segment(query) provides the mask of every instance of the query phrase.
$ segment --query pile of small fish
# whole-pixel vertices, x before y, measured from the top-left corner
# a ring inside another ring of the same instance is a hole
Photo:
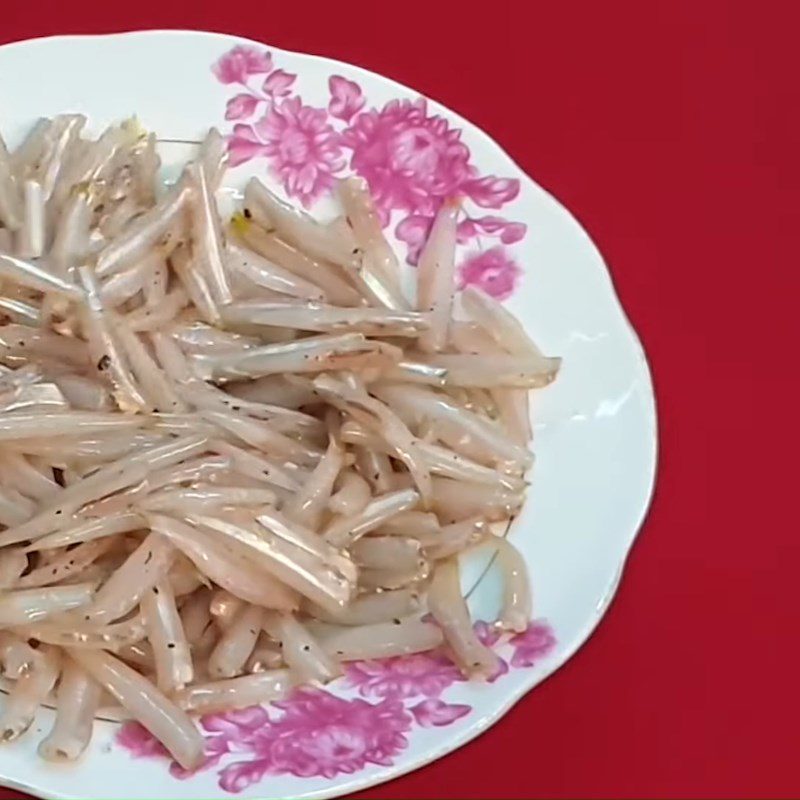
[[[458,556],[469,548],[495,548],[506,581],[498,628],[520,632],[531,615],[526,565],[512,544],[492,531],[516,515],[526,495],[525,472],[531,465],[528,393],[553,381],[560,361],[543,355],[508,310],[475,288],[456,291],[454,266],[459,198],[443,203],[419,259],[415,288],[406,292],[400,267],[365,184],[353,177],[337,186],[342,215],[325,224],[286,204],[255,179],[248,184],[240,211],[223,220],[216,201],[226,168],[225,140],[212,129],[175,184],[162,185],[156,136],[129,120],[88,139],[83,116],[67,115],[40,121],[13,152],[0,140],[0,464],[0,667],[12,686],[0,718],[0,739],[10,741],[28,730],[41,703],[55,703],[57,720],[38,751],[52,761],[76,759],[88,745],[97,708],[112,705],[150,730],[186,769],[201,762],[203,742],[190,715],[270,702],[304,682],[327,682],[341,674],[342,662],[445,648],[467,676],[491,675],[496,656],[476,638],[460,586]]]

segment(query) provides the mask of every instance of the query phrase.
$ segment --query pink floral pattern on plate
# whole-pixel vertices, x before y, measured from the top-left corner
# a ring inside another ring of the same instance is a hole
[[[508,299],[513,292],[522,271],[518,265],[508,254],[505,248],[496,246],[484,251],[471,251],[461,264],[459,271],[460,286],[475,285],[485,292],[500,300]]]
[[[347,664],[345,677],[323,689],[306,687],[295,690],[288,698],[271,704],[202,717],[200,721],[206,745],[206,758],[200,770],[213,769],[225,761],[217,773],[219,786],[229,793],[239,793],[266,777],[288,774],[303,778],[318,777],[330,778],[359,771],[370,765],[390,766],[407,745],[414,728],[448,727],[472,712],[469,704],[446,701],[442,695],[465,680],[443,648],[434,652]],[[544,621],[533,621],[526,631],[510,637],[486,622],[475,623],[476,636],[498,654],[498,668],[491,680],[497,680],[514,668],[530,668],[551,652],[557,642],[550,626]],[[125,723],[115,740],[135,758],[170,759],[167,751],[138,723]],[[175,778],[186,779],[193,775],[172,761],[170,771]],[[506,651],[511,651],[509,668]]]
[[[475,284],[501,300],[511,296],[523,273],[507,249],[525,237],[527,225],[498,215],[471,215],[469,208],[500,210],[518,196],[521,187],[517,179],[480,174],[460,133],[445,117],[430,112],[425,98],[392,100],[381,107],[370,106],[359,84],[340,75],[329,76],[327,108],[306,105],[296,90],[297,76],[277,67],[270,52],[253,47],[239,45],[223,55],[211,68],[216,79],[236,89],[226,104],[225,119],[234,123],[227,139],[233,167],[255,159],[265,159],[270,173],[290,196],[308,208],[332,190],[336,178],[355,173],[367,181],[385,228],[393,227],[396,238],[407,246],[407,263],[415,265],[439,207],[449,197],[462,197],[464,213],[458,229],[460,244],[472,243],[476,248],[458,264],[461,285]]]

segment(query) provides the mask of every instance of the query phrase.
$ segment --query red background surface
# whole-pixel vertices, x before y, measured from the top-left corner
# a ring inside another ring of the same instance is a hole
[[[669,2],[558,2],[495,0],[478,4],[410,0],[394,3],[246,3],[158,0],[97,4],[12,1],[2,4],[0,41],[67,32],[95,32],[154,27],[197,27],[246,35],[278,46],[341,58],[393,77],[450,106],[492,134],[530,174],[576,213],[605,254],[628,313],[642,336],[654,370],[660,413],[661,457],[657,496],[613,607],[595,635],[575,658],[479,739],[438,763],[363,794],[371,798],[800,797],[798,655],[800,541],[796,513],[798,420],[797,320],[800,109],[797,28],[785,4],[673,0]],[[21,796],[0,789],[0,799]]]

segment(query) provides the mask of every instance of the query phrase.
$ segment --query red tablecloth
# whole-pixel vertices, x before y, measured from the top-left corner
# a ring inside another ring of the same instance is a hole
[[[130,3],[6,2],[0,15],[0,41],[57,33],[191,26],[239,33],[282,47],[329,55],[371,68],[435,97],[483,127],[582,220],[611,265],[622,300],[644,341],[653,366],[658,394],[662,448],[657,496],[613,607],[595,635],[573,660],[479,739],[438,763],[364,794],[371,798],[800,797],[800,697],[798,671],[800,537],[795,509],[798,434],[797,305],[800,292],[797,233],[800,204],[800,89],[796,22],[777,4],[680,0],[557,2],[510,0],[459,4],[429,0],[327,2],[199,3],[194,0],[136,0]]]

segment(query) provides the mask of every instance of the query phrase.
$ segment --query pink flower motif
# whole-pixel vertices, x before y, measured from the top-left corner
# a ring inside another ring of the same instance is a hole
[[[128,751],[133,758],[170,758],[168,751],[150,732],[137,722],[126,722],[120,728],[115,738],[116,743]]]
[[[252,126],[240,123],[235,125],[232,133],[228,140],[229,163],[231,167],[235,167],[257,157],[264,155],[265,145],[257,136]]]
[[[269,51],[261,51],[251,46],[236,46],[220,58],[212,67],[212,71],[219,81],[225,84],[238,83],[245,84],[248,78],[253,75],[269,73],[272,68],[272,59]]]
[[[456,704],[449,704],[439,699],[427,699],[410,708],[410,710],[418,724],[423,727],[439,727],[449,725],[469,713],[472,709],[470,705]]]
[[[457,228],[457,238],[459,243],[464,243],[477,236],[479,236],[480,232],[478,227],[473,219],[467,218],[458,223]]]
[[[298,76],[288,73],[281,69],[277,69],[268,76],[264,82],[263,87],[263,91],[268,95],[275,98],[287,95],[290,93],[292,85]]]
[[[409,215],[399,222],[395,230],[395,234],[399,240],[405,242],[408,248],[407,257],[407,262],[412,265],[417,265],[421,251],[429,235],[433,222],[433,216]]]
[[[246,747],[257,756],[249,762],[237,762],[226,767],[220,772],[220,785],[228,791],[239,792],[267,774],[291,774],[301,777],[321,776],[331,778],[341,773],[351,774],[363,768],[369,763],[387,766],[393,764],[393,757],[408,745],[404,734],[411,728],[412,719],[400,700],[390,698],[374,705],[360,699],[345,700],[322,690],[297,689],[289,699],[272,704],[286,712],[280,718],[270,721],[247,738]]]
[[[460,222],[458,228],[459,242],[464,242],[482,233],[488,235],[497,235],[503,244],[512,244],[522,239],[527,231],[527,227],[524,223],[510,222],[501,217],[493,216],[484,216],[486,217],[468,219]]]
[[[247,93],[244,93],[233,96],[227,103],[225,116],[226,120],[236,120],[245,119],[253,115],[260,101],[259,98]]]
[[[437,697],[452,684],[463,679],[459,671],[450,659],[439,653],[432,652],[368,661],[352,662],[347,665],[346,672],[349,685],[357,687],[361,697],[398,698],[410,698],[422,695],[431,698]]]
[[[334,75],[329,78],[329,89],[332,96],[328,106],[329,114],[348,123],[353,115],[363,108],[365,99],[358,84],[343,77]]]
[[[514,199],[518,195],[520,188],[519,180],[498,178],[494,176],[484,176],[486,177],[472,179],[463,184],[462,191],[466,194],[478,205],[489,208],[499,208],[504,204]]]
[[[217,763],[226,754],[252,748],[254,740],[271,722],[269,714],[263,706],[253,706],[246,708],[217,714],[207,715],[201,718],[201,726],[212,735],[205,737],[206,747],[206,760],[204,768]]]
[[[301,99],[295,95],[271,107],[263,117],[252,126],[236,125],[229,143],[229,150],[233,167],[255,157],[262,156],[269,160],[272,171],[281,182],[289,196],[299,198],[306,208],[317,198],[331,189],[334,174],[344,167],[338,136],[328,122],[325,110],[303,105]]]
[[[348,664],[347,680],[365,698],[382,698],[375,704],[363,699],[343,699],[321,689],[299,688],[286,700],[271,704],[284,713],[274,718],[266,708],[258,706],[202,717],[201,725],[205,732],[205,759],[199,770],[218,765],[222,758],[237,753],[251,758],[230,763],[218,772],[220,788],[237,794],[269,775],[291,774],[300,777],[334,777],[339,774],[351,774],[371,764],[390,766],[395,756],[407,746],[406,734],[414,722],[424,728],[448,726],[471,712],[471,705],[446,703],[439,695],[451,685],[464,679],[442,649],[428,653]],[[513,667],[527,667],[552,650],[556,641],[551,627],[543,621],[536,621],[524,632],[508,640],[514,650]],[[119,731],[116,741],[136,758],[171,758],[163,746],[138,723],[126,723]],[[473,625],[478,639],[487,647],[495,648],[505,637],[497,626],[480,620]],[[172,762],[169,773],[182,780],[195,774]],[[509,671],[506,662],[500,658],[497,672],[490,681]],[[422,700],[406,708],[403,701],[422,696]]]
[[[358,114],[343,134],[343,143],[352,149],[351,167],[367,180],[376,203],[385,212],[396,209],[415,215],[431,217],[445,198],[457,194],[466,195],[482,207],[498,208],[516,197],[520,188],[519,180],[492,176],[478,177],[475,167],[470,164],[470,151],[460,140],[461,130],[452,128],[444,117],[428,115],[426,101],[420,97],[416,102],[392,100],[380,111],[374,109]],[[331,113],[340,109],[332,100]]]
[[[498,235],[503,243],[510,244],[520,240],[525,234],[527,226],[523,223],[508,222],[500,217],[486,217],[477,219],[468,218],[458,223],[457,230],[457,240],[460,245],[482,234]],[[399,240],[405,242],[408,248],[407,259],[408,263],[415,266],[418,262],[420,254],[430,233],[434,220],[434,216],[410,215],[400,221],[395,230],[395,234]]]
[[[207,731],[228,737],[232,739],[240,740],[247,735],[254,734],[262,728],[270,723],[269,713],[261,706],[253,706],[247,708],[216,714],[211,714],[203,716],[200,721],[203,728]]]
[[[388,698],[375,705],[360,699],[345,700],[321,690],[300,690],[296,691],[290,699],[273,704],[285,710],[285,715],[272,725],[269,753],[274,769],[279,772],[288,772],[301,777],[318,775],[330,778],[340,773],[352,773],[365,767],[367,763],[390,766],[393,757],[408,745],[404,733],[411,728],[411,718],[399,700]]]
[[[174,777],[180,780],[184,780],[190,778],[199,772],[207,770],[217,765],[223,757],[231,752],[230,741],[227,737],[218,736],[216,737],[205,737],[205,742],[204,759],[201,765],[192,770],[187,770],[175,761],[170,764],[169,772]]]
[[[556,639],[552,629],[545,621],[533,621],[525,632],[512,636],[510,643],[515,651],[510,663],[516,668],[534,666],[537,660],[550,653],[556,645]]]
[[[137,722],[126,722],[120,729],[116,737],[116,742],[129,752],[133,758],[154,758],[171,760],[171,756],[164,746],[148,731]],[[190,777],[198,772],[216,765],[224,755],[230,752],[228,736],[205,737],[205,756],[202,764],[194,770],[187,770],[175,761],[171,761],[169,771],[172,776],[182,780]]]
[[[513,259],[508,256],[504,248],[499,245],[483,252],[476,251],[468,255],[459,268],[460,286],[475,285],[488,294],[500,300],[506,299],[512,294],[521,275],[522,271]]]
[[[484,646],[492,648],[499,640],[503,632],[494,625],[480,620],[474,623],[473,628],[478,639]]]
[[[240,793],[248,787],[261,781],[270,768],[270,762],[266,759],[257,759],[252,761],[239,761],[228,765],[221,770],[219,784],[222,789],[231,793]]]
[[[373,109],[358,114],[342,135],[344,144],[352,149],[351,168],[367,180],[377,206],[385,212],[395,209],[431,217],[445,198],[462,191],[462,187],[475,175],[475,169],[469,164],[470,152],[460,139],[460,130],[451,128],[444,118],[428,114],[426,101],[421,98],[415,102],[392,100],[380,111]]]

